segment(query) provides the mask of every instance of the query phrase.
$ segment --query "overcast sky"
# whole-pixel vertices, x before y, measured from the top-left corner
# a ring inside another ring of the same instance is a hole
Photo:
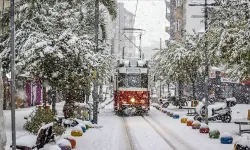
[[[164,0],[139,0],[136,15],[135,24],[134,28],[140,28],[146,30],[146,34],[142,37],[142,46],[147,58],[151,56],[153,52],[152,51],[151,49],[160,47],[160,38],[162,38],[165,42],[165,40],[169,38],[169,36],[165,31],[165,26],[169,26],[169,22],[167,21],[165,17],[166,13],[166,6]],[[122,2],[125,4],[125,8],[133,13],[135,13],[136,7],[136,0],[118,0],[118,2]],[[165,45],[163,41],[161,46],[165,47]]]

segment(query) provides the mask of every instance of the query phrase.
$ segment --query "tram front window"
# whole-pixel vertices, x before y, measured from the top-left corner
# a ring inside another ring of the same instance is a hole
[[[141,76],[138,74],[130,74],[128,75],[127,76],[127,84],[128,82],[127,87],[135,87],[140,88],[141,86]]]
[[[119,78],[118,83],[119,87],[128,88],[134,87],[135,88],[147,88],[148,84],[148,78],[147,74],[125,74],[121,73],[119,76]]]

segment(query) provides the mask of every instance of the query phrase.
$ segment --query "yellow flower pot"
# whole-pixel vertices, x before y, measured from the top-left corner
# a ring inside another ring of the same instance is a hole
[[[189,118],[181,118],[181,123],[186,123],[188,119]]]
[[[83,134],[83,132],[74,130],[71,131],[71,136],[76,136],[76,137],[84,135]]]

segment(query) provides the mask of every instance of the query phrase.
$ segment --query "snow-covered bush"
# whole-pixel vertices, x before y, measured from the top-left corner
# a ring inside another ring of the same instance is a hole
[[[24,129],[29,132],[33,134],[38,134],[39,129],[45,124],[47,124],[53,122],[54,122],[53,126],[53,130],[56,136],[57,135],[62,135],[65,130],[65,128],[60,125],[55,121],[54,114],[51,110],[47,110],[41,109],[43,110],[37,109],[35,112],[34,110],[30,116],[30,117],[24,125]]]

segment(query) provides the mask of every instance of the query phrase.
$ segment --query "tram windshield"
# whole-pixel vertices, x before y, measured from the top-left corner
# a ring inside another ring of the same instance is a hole
[[[130,74],[120,73],[118,79],[118,85],[119,87],[128,88],[147,88],[148,86],[148,78],[147,74]]]

